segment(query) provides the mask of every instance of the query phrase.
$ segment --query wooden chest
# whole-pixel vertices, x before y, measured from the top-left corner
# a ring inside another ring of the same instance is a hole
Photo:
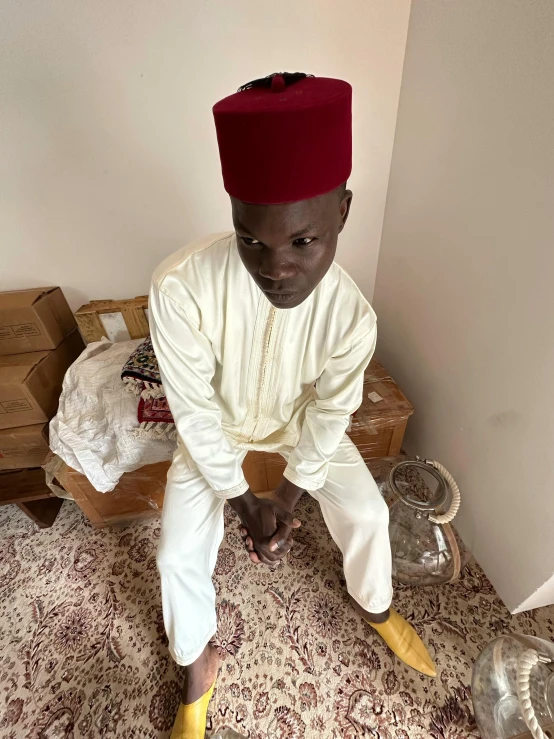
[[[0,505],[14,504],[41,528],[46,528],[52,525],[63,502],[46,484],[44,468],[40,467],[0,471]]]
[[[56,475],[58,482],[73,498],[94,526],[104,526],[159,515],[163,504],[166,477],[170,462],[164,462],[146,466],[136,471],[124,474],[116,488],[110,493],[97,492],[85,476],[62,464]],[[413,412],[413,408],[381,365],[373,360],[365,374],[363,403],[353,418],[348,433],[359,449],[365,461],[380,457],[397,455],[400,450],[408,419]],[[249,452],[243,465],[244,474],[253,492],[262,494],[277,487],[281,479],[286,463],[280,455],[261,452]]]

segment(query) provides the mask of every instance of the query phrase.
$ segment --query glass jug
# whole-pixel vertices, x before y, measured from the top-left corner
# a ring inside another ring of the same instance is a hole
[[[495,639],[486,646],[474,665],[472,683],[472,695],[475,717],[482,739],[554,739],[554,644],[535,637],[523,635],[506,635]]]
[[[424,586],[455,581],[471,556],[451,523],[457,512],[460,504],[460,493],[457,485],[448,471],[439,462],[403,457],[378,460],[368,464],[389,507],[390,515],[389,531],[391,544],[394,579],[402,584]],[[449,501],[448,510],[444,513],[438,513]]]

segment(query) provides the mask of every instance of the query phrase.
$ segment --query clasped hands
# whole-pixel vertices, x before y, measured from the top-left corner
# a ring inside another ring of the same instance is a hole
[[[241,520],[241,533],[252,562],[272,565],[279,561],[289,552],[293,545],[292,531],[301,527],[300,521],[292,516],[292,511],[304,491],[284,478],[271,499],[263,498],[258,498],[249,490],[241,496],[228,500],[229,504],[238,514]]]

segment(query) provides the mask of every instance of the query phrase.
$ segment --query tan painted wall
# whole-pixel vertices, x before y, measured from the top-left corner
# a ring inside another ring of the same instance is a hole
[[[366,294],[372,294],[384,210],[409,13],[409,0],[306,0],[297,3],[292,0],[168,0],[162,3],[144,0],[4,1],[0,9],[0,103],[3,112],[0,133],[0,289],[60,283],[74,307],[90,299],[125,297],[146,293],[153,268],[164,256],[193,238],[231,227],[229,207],[222,185],[210,106],[249,79],[285,69],[347,78],[355,88],[355,170],[351,183],[356,192],[356,206],[343,241],[341,262],[355,274]]]
[[[458,526],[508,607],[514,610],[537,591],[526,607],[554,601],[552,583],[539,590],[554,572],[554,4],[548,0],[465,0],[461,2],[417,1],[412,7],[390,184],[374,301],[380,321],[379,354],[417,408],[408,438],[410,449],[443,462],[458,480],[464,496]]]

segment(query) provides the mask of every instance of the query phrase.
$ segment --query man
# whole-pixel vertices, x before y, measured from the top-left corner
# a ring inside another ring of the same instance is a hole
[[[351,87],[344,81],[299,75],[276,75],[251,83],[213,107],[225,187],[230,195],[235,232],[209,237],[174,254],[155,271],[150,299],[151,332],[167,397],[177,425],[180,442],[168,475],[158,560],[161,577],[164,619],[172,657],[186,668],[186,682],[172,738],[203,739],[207,709],[219,667],[217,655],[208,643],[216,631],[215,594],[211,578],[223,532],[223,511],[225,500],[239,515],[251,561],[269,564],[283,558],[292,546],[292,532],[301,524],[292,514],[304,490],[317,499],[332,537],[343,554],[345,578],[353,605],[403,661],[427,675],[435,676],[434,664],[414,630],[390,606],[392,595],[388,510],[358,451],[345,434],[351,415],[361,404],[363,373],[373,354],[376,338],[376,316],[351,279],[334,261],[338,237],[348,217],[353,194],[344,186],[351,170]],[[288,464],[273,500],[256,499],[245,480],[240,466],[249,448],[282,453]]]

